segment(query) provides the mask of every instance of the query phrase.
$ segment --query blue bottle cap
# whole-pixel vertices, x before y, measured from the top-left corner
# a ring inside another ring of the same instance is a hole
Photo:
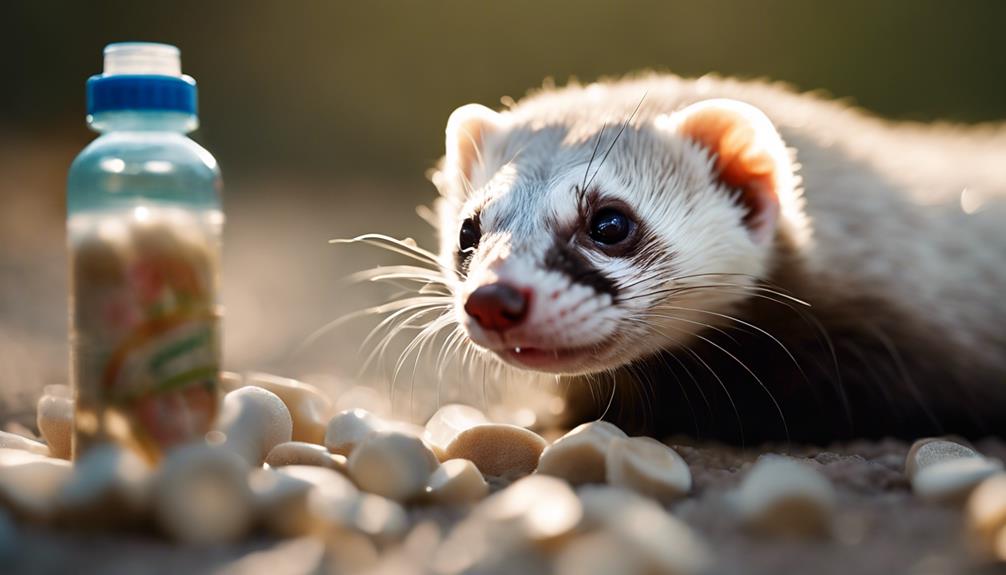
[[[197,93],[194,78],[181,74],[180,55],[178,48],[167,44],[136,42],[108,44],[104,51],[104,69],[102,74],[93,76],[87,80],[87,111],[89,115],[111,111],[144,110],[173,111],[195,115],[197,111]]]

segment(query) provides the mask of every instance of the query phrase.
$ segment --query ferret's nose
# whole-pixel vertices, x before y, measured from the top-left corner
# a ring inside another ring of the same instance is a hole
[[[525,318],[528,311],[530,296],[530,292],[526,290],[521,290],[509,284],[497,282],[479,287],[468,296],[464,309],[483,329],[498,331],[504,331],[520,324]]]

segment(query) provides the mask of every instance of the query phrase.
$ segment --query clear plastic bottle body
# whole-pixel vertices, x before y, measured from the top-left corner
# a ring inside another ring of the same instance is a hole
[[[213,156],[185,135],[197,126],[196,116],[187,113],[146,110],[105,112],[89,118],[91,126],[102,133],[73,161],[68,178],[68,245],[70,257],[70,322],[71,376],[77,402],[74,442],[75,455],[97,442],[114,441],[133,445],[155,460],[168,447],[199,437],[208,430],[217,411],[220,355],[220,314],[217,294],[220,242],[223,220],[220,204],[220,174]]]

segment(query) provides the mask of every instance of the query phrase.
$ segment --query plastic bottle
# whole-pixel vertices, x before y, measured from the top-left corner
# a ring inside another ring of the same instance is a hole
[[[71,375],[76,401],[74,448],[75,457],[97,442],[117,441],[134,446],[156,461],[166,448],[203,436],[210,428],[219,406],[220,316],[217,294],[220,237],[223,221],[219,195],[222,181],[214,157],[185,135],[198,127],[195,80],[181,74],[179,50],[171,45],[148,43],[109,44],[104,51],[104,72],[87,80],[88,125],[101,134],[75,158],[68,176],[68,244],[70,264],[70,329]]]

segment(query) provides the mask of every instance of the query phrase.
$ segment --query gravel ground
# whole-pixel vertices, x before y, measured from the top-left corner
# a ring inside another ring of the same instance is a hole
[[[301,354],[290,351],[319,325],[349,309],[358,309],[366,299],[341,290],[338,281],[347,271],[378,263],[373,253],[334,252],[325,239],[370,231],[387,231],[398,235],[427,234],[397,191],[357,182],[340,185],[338,196],[321,187],[295,194],[289,181],[230,186],[223,286],[227,309],[226,358],[230,369],[263,369],[296,376],[309,372],[338,373],[353,359],[360,332],[356,329],[332,333],[322,346]],[[727,495],[759,453],[783,449],[744,450],[710,445],[678,447],[690,465],[696,485],[691,496],[673,505],[671,511],[696,529],[709,543],[716,557],[715,574],[929,574],[1006,572],[970,550],[958,508],[922,503],[913,497],[901,473],[907,445],[898,441],[848,443],[823,450],[791,448],[787,452],[808,457],[837,487],[840,502],[833,539],[801,542],[755,538],[739,530],[732,520]],[[0,148],[0,169],[6,176],[0,191],[0,319],[0,423],[16,422],[32,426],[34,401],[45,384],[66,382],[65,313],[65,267],[61,194],[66,164],[76,150],[57,150],[25,142],[16,150]],[[0,573],[266,573],[270,575],[325,572],[337,555],[312,539],[280,541],[258,536],[236,546],[205,549],[180,548],[149,533],[95,533],[61,532],[37,526],[0,523]],[[413,515],[446,526],[458,518],[441,510],[419,509]],[[987,455],[1006,459],[1006,442],[991,439],[976,446]],[[410,197],[429,198],[432,193],[427,185]],[[256,193],[281,188],[285,194]],[[293,198],[277,205],[274,198]],[[363,221],[381,225],[361,227]]]
[[[678,451],[690,465],[695,483],[692,495],[672,505],[671,511],[701,534],[715,553],[714,574],[756,574],[808,573],[821,574],[911,574],[998,573],[1006,570],[991,563],[971,547],[964,530],[960,510],[953,506],[923,503],[912,496],[901,470],[908,446],[896,440],[835,446],[828,449],[790,448],[787,453],[805,457],[835,484],[840,498],[832,538],[817,540],[777,539],[754,536],[738,528],[731,513],[729,495],[745,471],[762,452],[782,450],[743,450],[719,446],[678,446]],[[202,572],[291,574],[329,572],[333,558],[319,541],[304,539],[281,541],[259,536],[235,546],[201,549],[184,548],[158,539],[155,534],[62,532],[35,526],[18,526],[15,534],[0,539],[0,549],[5,549],[4,572],[19,573],[191,573]],[[415,521],[430,520],[445,528],[461,517],[458,513],[435,508],[417,508],[412,511]],[[976,446],[987,455],[1006,457],[1006,443],[997,440],[981,442]]]

